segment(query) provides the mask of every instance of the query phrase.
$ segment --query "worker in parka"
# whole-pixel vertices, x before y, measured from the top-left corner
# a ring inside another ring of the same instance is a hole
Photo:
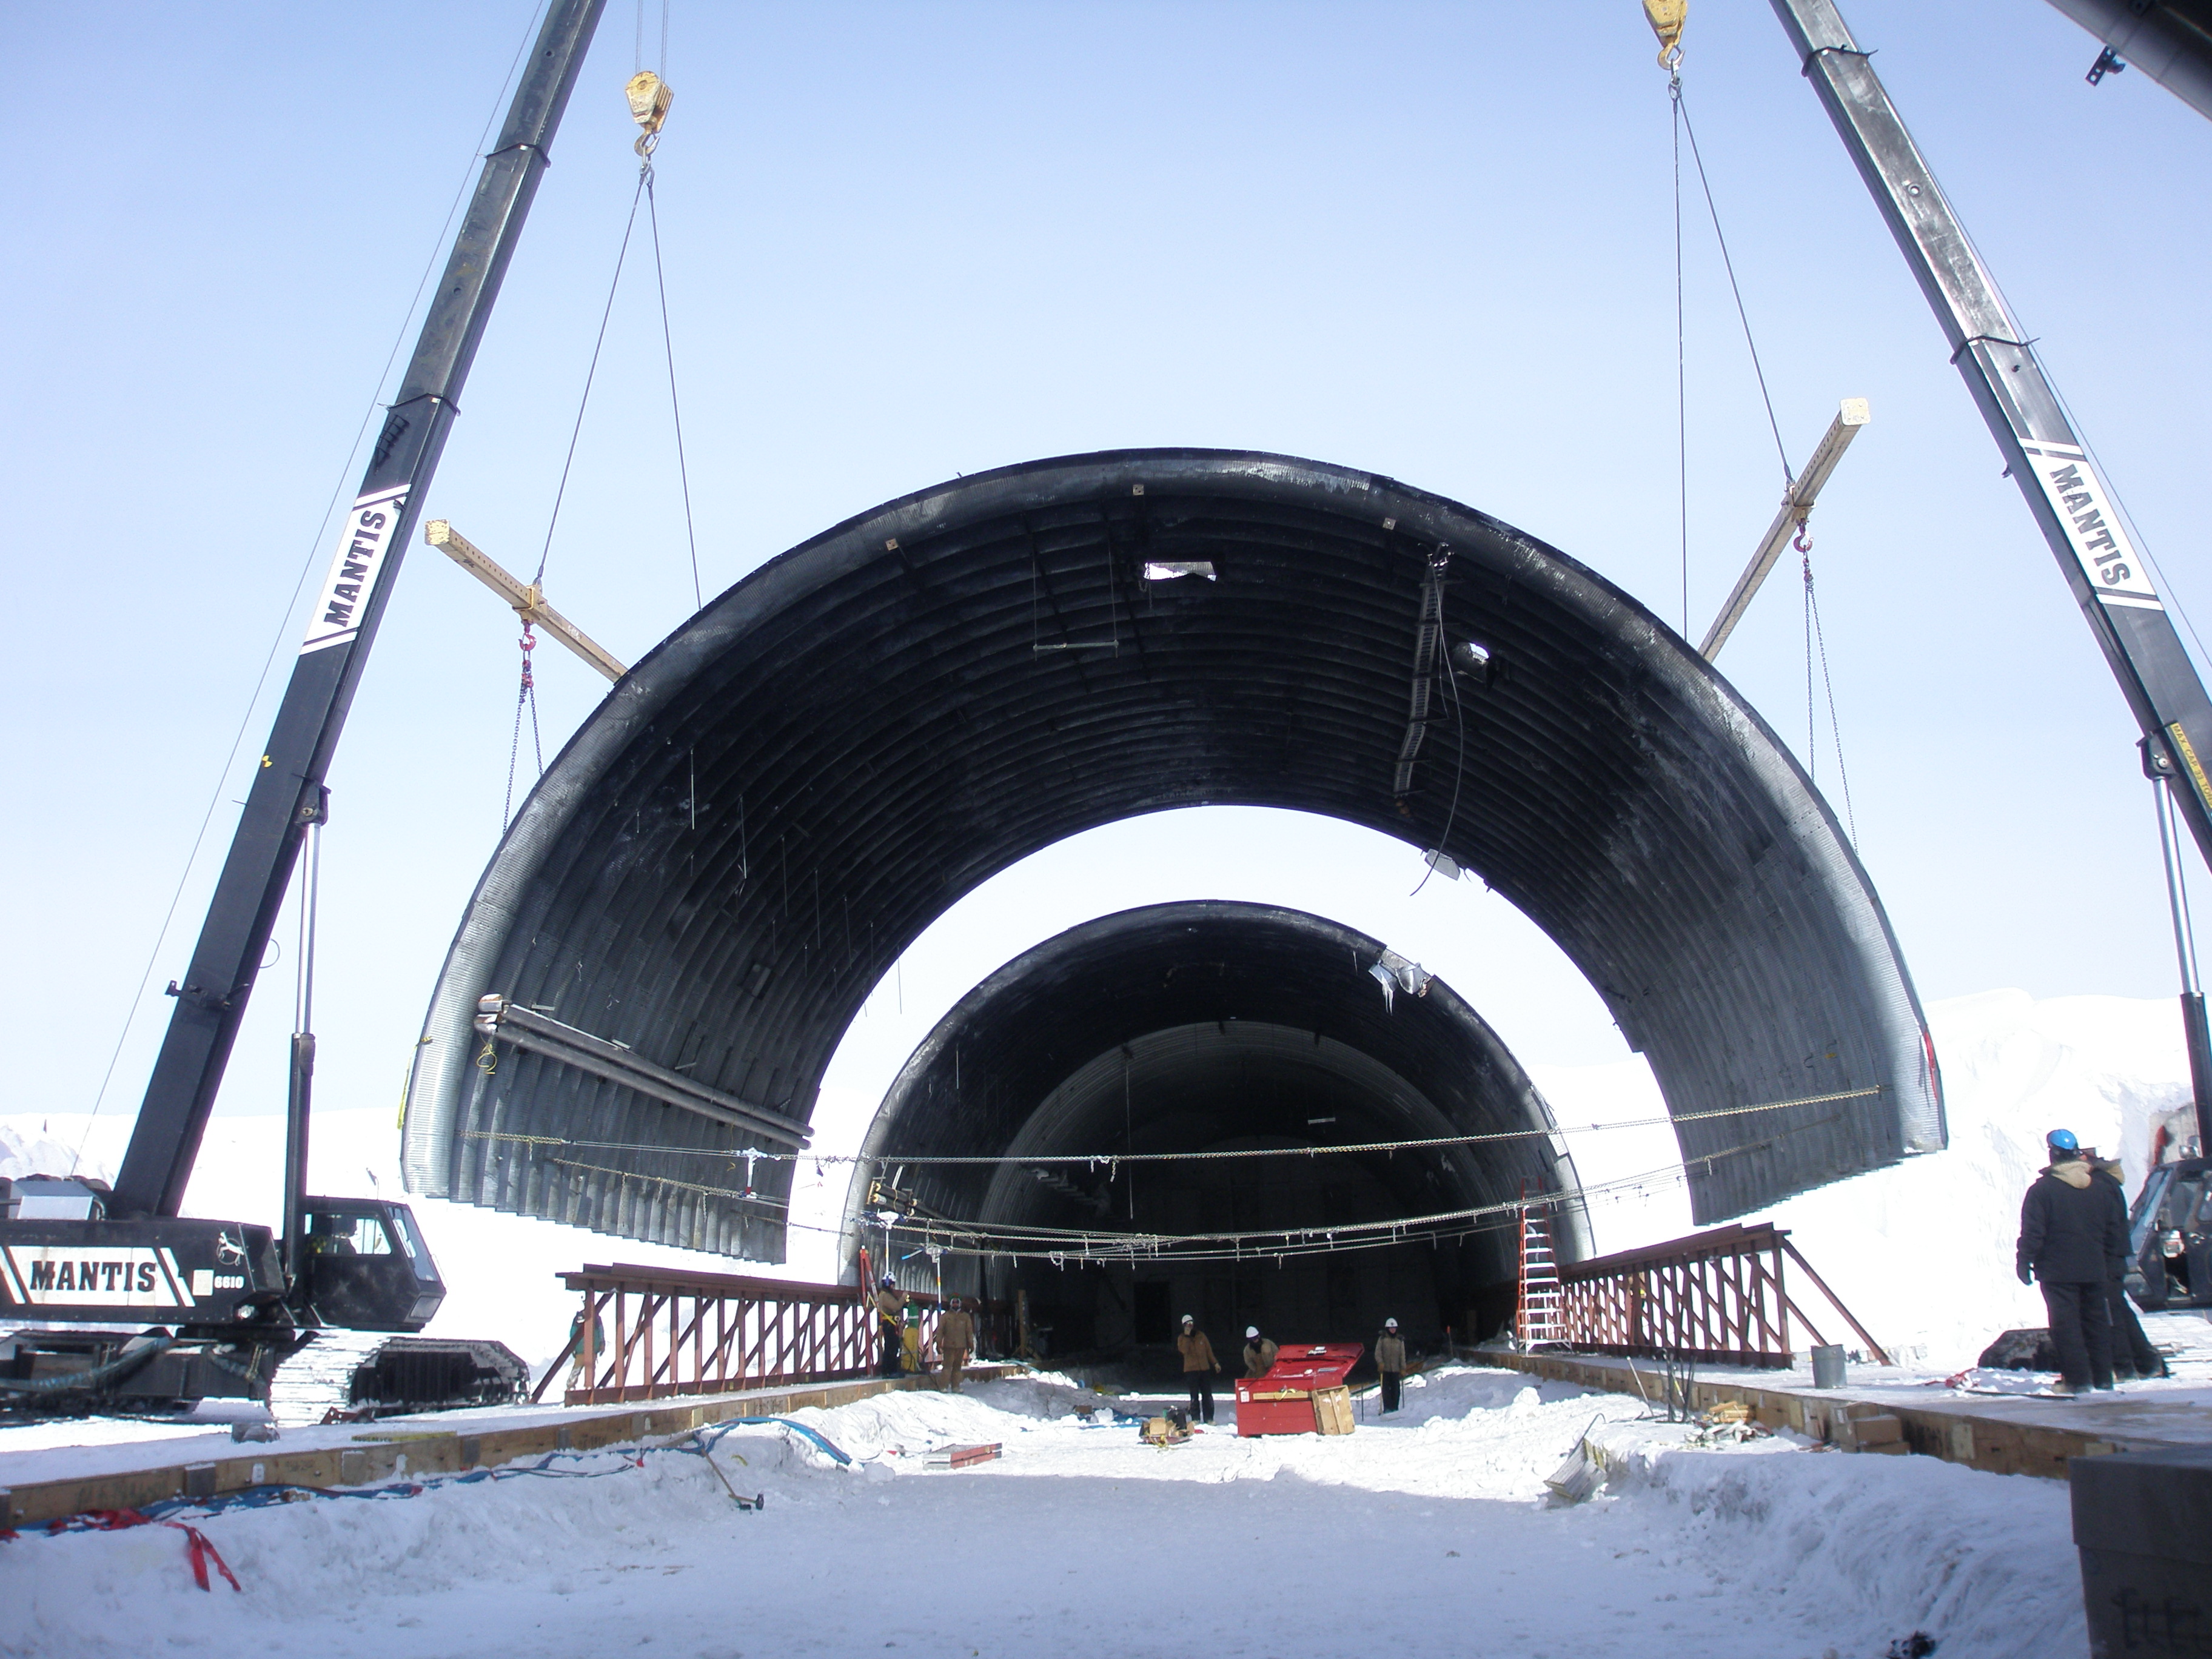
[[[902,1321],[905,1297],[890,1273],[884,1274],[872,1298],[877,1311],[880,1340],[878,1376],[893,1378],[902,1374]]]
[[[2164,1358],[2146,1335],[2124,1291],[2125,1260],[2122,1261],[2122,1274],[2106,1282],[2106,1299],[2113,1332],[2112,1345],[2116,1380],[2130,1376],[2161,1377],[2171,1375]],[[2100,1159],[2092,1152],[2089,1158],[2095,1177],[2093,1184],[2108,1193],[2110,1204],[2118,1210],[2124,1238],[2128,1235],[2128,1219],[2123,1164],[2118,1159]]]
[[[1263,1337],[1256,1326],[1248,1327],[1243,1357],[1248,1380],[1255,1380],[1266,1375],[1275,1361],[1279,1350],[1276,1342]]]
[[[2112,1330],[2106,1285],[2124,1272],[2127,1231],[2120,1209],[2094,1182],[2092,1170],[2072,1132],[2059,1128],[2047,1138],[2050,1161],[2023,1198],[2015,1270],[2022,1284],[2039,1284],[2062,1374],[2056,1392],[2072,1395],[2113,1387]]]
[[[1401,1384],[1407,1367],[1407,1354],[1395,1317],[1387,1318],[1374,1350],[1381,1385],[1381,1411],[1387,1415],[1400,1409]]]
[[[1221,1370],[1206,1334],[1197,1328],[1193,1315],[1184,1315],[1176,1343],[1181,1358],[1183,1380],[1189,1396],[1189,1409],[1193,1419],[1209,1424],[1214,1422],[1213,1378]]]
[[[960,1297],[951,1298],[939,1321],[937,1332],[938,1344],[945,1376],[944,1389],[949,1393],[959,1392],[963,1370],[973,1352],[975,1342],[974,1322]]]

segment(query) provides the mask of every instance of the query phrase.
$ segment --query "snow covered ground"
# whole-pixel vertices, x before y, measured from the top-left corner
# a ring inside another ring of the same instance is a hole
[[[1916,1630],[1937,1638],[1942,1659],[2078,1653],[2087,1646],[2063,1486],[1979,1474],[1925,1458],[1841,1457],[1777,1439],[1698,1449],[1686,1427],[1639,1420],[1636,1401],[1458,1366],[1409,1384],[1404,1412],[1340,1438],[1238,1439],[1226,1423],[1178,1448],[1147,1449],[1129,1422],[1091,1420],[1103,1401],[1053,1378],[983,1385],[959,1398],[908,1393],[798,1416],[855,1460],[844,1468],[780,1428],[735,1429],[714,1446],[715,1466],[763,1510],[741,1511],[698,1455],[602,1453],[556,1461],[545,1474],[441,1487],[386,1502],[324,1498],[198,1520],[242,1587],[194,1588],[185,1535],[162,1528],[20,1539],[0,1548],[0,1651],[33,1656],[237,1650],[343,1659],[355,1656],[775,1656],[896,1650],[925,1656],[1465,1655],[1874,1659]],[[1617,1471],[1607,1492],[1577,1508],[1548,1504],[1543,1480],[1587,1432],[1604,1445]],[[933,1448],[999,1441],[1002,1460],[957,1472],[928,1468]]]

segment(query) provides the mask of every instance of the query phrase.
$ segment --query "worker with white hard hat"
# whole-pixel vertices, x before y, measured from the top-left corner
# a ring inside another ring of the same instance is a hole
[[[1243,1356],[1247,1379],[1257,1379],[1265,1376],[1275,1362],[1278,1352],[1278,1344],[1262,1336],[1258,1326],[1248,1326]]]
[[[1407,1366],[1407,1353],[1395,1317],[1388,1317],[1374,1349],[1381,1384],[1381,1410],[1385,1415],[1399,1410],[1402,1382]]]
[[[1189,1411],[1194,1420],[1209,1424],[1214,1422],[1213,1377],[1221,1369],[1206,1334],[1197,1328],[1194,1316],[1182,1315],[1176,1346],[1181,1357],[1183,1380],[1189,1395]]]

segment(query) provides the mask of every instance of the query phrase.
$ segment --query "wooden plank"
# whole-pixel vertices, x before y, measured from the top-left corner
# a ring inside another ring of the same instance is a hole
[[[611,681],[618,681],[628,670],[624,665],[544,601],[540,585],[522,583],[441,520],[433,520],[422,527],[425,542],[442,551],[493,591],[526,622],[538,628]]]
[[[1740,621],[1798,526],[1814,509],[1819,493],[1856,433],[1870,418],[1867,399],[1846,398],[1805,467],[1787,490],[1778,513],[1698,647],[1701,656],[1712,662]]]

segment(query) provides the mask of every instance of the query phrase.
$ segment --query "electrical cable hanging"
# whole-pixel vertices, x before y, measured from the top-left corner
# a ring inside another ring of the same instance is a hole
[[[1457,674],[1450,660],[1449,644],[1439,654],[1439,662],[1455,714],[1455,783],[1443,831],[1436,847],[1438,857],[1446,856],[1464,779],[1466,738],[1463,713],[1457,683]],[[1417,896],[1436,872],[1437,858],[1431,857],[1426,869],[1409,896]]]

